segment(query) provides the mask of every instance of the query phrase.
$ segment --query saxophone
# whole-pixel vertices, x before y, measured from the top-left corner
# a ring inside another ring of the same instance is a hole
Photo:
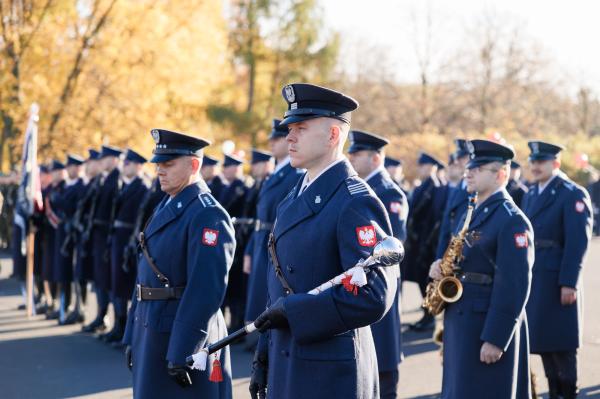
[[[433,315],[437,315],[442,312],[447,303],[452,303],[458,301],[461,297],[463,292],[463,288],[462,284],[455,274],[459,271],[458,265],[463,258],[462,254],[466,236],[477,199],[477,194],[470,196],[465,221],[459,233],[451,239],[450,243],[445,252],[440,264],[442,278],[429,283],[427,287],[423,307]]]

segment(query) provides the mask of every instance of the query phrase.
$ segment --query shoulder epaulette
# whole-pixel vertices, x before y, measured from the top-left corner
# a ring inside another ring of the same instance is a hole
[[[504,201],[503,205],[506,211],[508,212],[509,216],[511,216],[518,213],[518,209],[516,208],[515,204],[509,201]]]
[[[568,190],[572,191],[576,188],[574,184],[566,181],[564,181],[563,184]]]
[[[206,193],[201,193],[197,196],[204,207],[212,207],[216,206],[216,202],[210,194]]]
[[[350,178],[351,179],[346,179],[346,185],[350,195],[357,195],[362,193],[366,193],[370,192],[368,187],[364,181]]]

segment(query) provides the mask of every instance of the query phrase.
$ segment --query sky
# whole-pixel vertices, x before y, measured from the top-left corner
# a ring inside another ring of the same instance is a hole
[[[492,13],[509,22],[520,26],[523,34],[541,45],[544,55],[555,62],[561,74],[574,87],[585,84],[600,95],[600,1],[592,0],[440,0],[321,0],[328,28],[341,32],[345,44],[359,42],[383,46],[397,68],[402,81],[417,81],[418,71],[411,32],[414,26],[412,15],[417,15],[417,25],[423,25],[429,8],[433,20],[436,55],[441,58],[458,48],[465,35],[467,27],[472,26],[486,13]]]

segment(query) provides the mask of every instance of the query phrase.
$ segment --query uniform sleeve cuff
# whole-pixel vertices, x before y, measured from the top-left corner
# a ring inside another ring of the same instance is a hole
[[[186,357],[192,355],[197,348],[198,350],[201,343],[202,347],[207,336],[206,332],[192,327],[188,324],[177,321],[175,321],[172,328],[166,360],[178,365],[185,364]]]

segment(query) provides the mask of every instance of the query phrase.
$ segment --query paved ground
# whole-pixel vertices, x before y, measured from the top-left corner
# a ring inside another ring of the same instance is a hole
[[[2,269],[0,273],[0,398],[131,398],[131,377],[124,364],[122,353],[105,345],[91,336],[78,333],[79,327],[58,327],[55,322],[47,321],[40,316],[28,321],[23,312],[15,310],[20,302],[18,284],[7,278],[12,268],[9,259],[0,259]],[[600,238],[593,242],[585,270],[585,315],[584,346],[580,358],[580,379],[582,390],[581,398],[600,398],[600,288]],[[432,342],[429,334],[417,334],[406,332],[404,336],[406,358],[401,367],[401,379],[400,398],[436,398],[441,386],[441,366],[437,348]],[[247,387],[251,355],[238,345],[232,351],[235,399],[248,399]],[[403,321],[407,323],[416,320],[419,316],[418,306],[420,298],[415,286],[409,285],[404,287]],[[539,357],[533,356],[534,370],[541,378],[543,374]],[[537,388],[541,394],[546,392],[544,377]]]

